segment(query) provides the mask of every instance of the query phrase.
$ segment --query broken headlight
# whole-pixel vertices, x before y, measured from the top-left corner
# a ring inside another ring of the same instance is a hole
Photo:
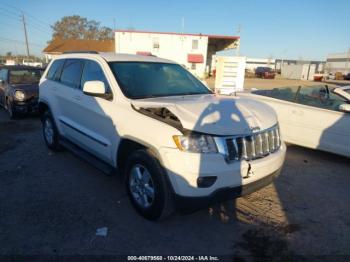
[[[208,135],[196,134],[191,134],[187,136],[183,135],[177,136],[173,136],[174,141],[177,147],[182,151],[190,152],[195,153],[217,153],[218,151],[213,137]]]

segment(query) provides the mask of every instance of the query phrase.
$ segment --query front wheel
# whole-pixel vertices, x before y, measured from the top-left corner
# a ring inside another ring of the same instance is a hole
[[[52,117],[49,111],[46,111],[43,116],[42,119],[42,125],[43,135],[46,145],[52,150],[57,151],[61,149],[61,147],[59,143],[59,134]]]
[[[13,119],[17,118],[18,116],[18,114],[12,104],[10,100],[8,98],[6,101],[6,107],[10,118]]]
[[[131,154],[127,161],[126,170],[126,179],[125,179],[127,191],[130,199],[134,207],[138,212],[140,214],[147,219],[152,220],[157,220],[162,219],[170,215],[173,210],[173,206],[172,195],[169,189],[165,171],[161,166],[156,158],[147,150],[144,149],[135,151]]]

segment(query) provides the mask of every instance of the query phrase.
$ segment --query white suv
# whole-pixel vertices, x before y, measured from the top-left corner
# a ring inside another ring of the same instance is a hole
[[[139,213],[148,219],[155,220],[170,214],[173,209],[188,211],[204,207],[212,203],[230,199],[253,192],[270,183],[280,171],[285,158],[286,146],[281,142],[276,114],[269,106],[256,101],[237,97],[219,96],[214,94],[196,78],[181,66],[171,61],[155,57],[119,54],[88,52],[80,52],[60,55],[50,63],[40,82],[39,107],[42,117],[44,139],[49,148],[57,151],[62,145],[80,154],[91,163],[102,167],[118,169],[125,178],[126,188],[133,205]]]

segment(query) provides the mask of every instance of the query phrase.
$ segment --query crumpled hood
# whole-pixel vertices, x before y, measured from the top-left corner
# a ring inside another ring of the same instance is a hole
[[[185,129],[215,135],[240,135],[250,133],[253,131],[263,130],[269,128],[277,123],[277,119],[276,114],[272,108],[260,102],[245,98],[213,95],[190,95],[186,96],[181,96],[141,99],[132,101],[132,105],[136,108],[166,108],[178,118]]]

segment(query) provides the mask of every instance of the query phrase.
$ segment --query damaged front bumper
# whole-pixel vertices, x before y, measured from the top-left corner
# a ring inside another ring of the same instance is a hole
[[[186,202],[186,198],[190,202],[215,202],[227,199],[227,197],[220,197],[223,195],[233,198],[252,192],[272,181],[271,179],[279,174],[284,162],[286,151],[286,145],[282,142],[281,147],[276,151],[263,158],[249,161],[244,160],[231,163],[227,163],[222,155],[218,154],[198,154],[183,152],[176,149],[162,149],[160,153],[162,157],[162,163],[165,168],[177,202]],[[204,178],[206,177],[216,177],[215,183],[208,187],[198,187],[198,178]]]

